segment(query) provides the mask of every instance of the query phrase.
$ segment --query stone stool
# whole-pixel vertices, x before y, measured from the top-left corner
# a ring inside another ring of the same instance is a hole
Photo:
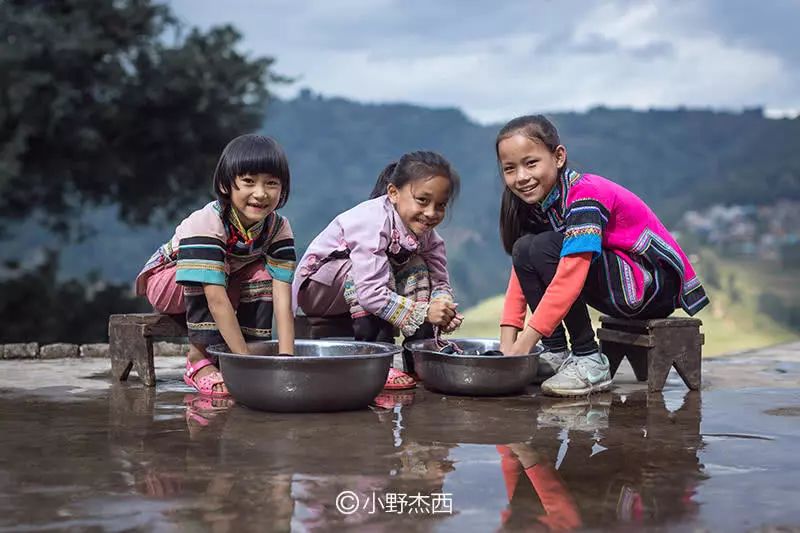
[[[647,381],[650,392],[663,390],[670,369],[674,366],[680,376],[690,390],[699,390],[701,383],[701,354],[704,336],[700,331],[702,321],[698,319],[681,317],[645,320],[620,319],[607,316],[600,316],[601,327],[596,331],[601,351],[608,357],[612,376],[615,374],[623,358],[627,357],[636,377],[640,381]]]

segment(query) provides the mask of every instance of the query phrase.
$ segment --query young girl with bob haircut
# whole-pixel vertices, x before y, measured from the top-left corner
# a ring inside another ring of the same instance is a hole
[[[274,139],[249,133],[233,139],[223,150],[213,177],[213,185],[217,199],[191,214],[178,225],[172,237],[153,254],[136,280],[136,293],[146,296],[157,312],[169,314],[185,314],[190,346],[183,380],[202,394],[215,397],[228,395],[222,376],[205,350],[208,345],[225,342],[233,353],[248,354],[247,341],[270,340],[272,336],[273,311],[277,322],[279,352],[292,355],[294,348],[294,330],[291,300],[291,287],[296,259],[292,230],[287,219],[276,212],[287,203],[290,190],[289,166],[283,150]]]
[[[355,340],[393,342],[395,327],[409,340],[434,336],[433,325],[448,333],[460,325],[463,317],[458,313],[449,281],[444,241],[434,229],[444,218],[448,206],[459,190],[460,178],[443,156],[433,152],[419,151],[405,154],[381,172],[368,200],[337,216],[311,243],[299,263],[293,286],[295,303],[309,316],[329,316],[351,314]],[[387,388],[409,388],[415,386],[415,379],[392,367],[387,380]],[[406,370],[414,371],[410,354],[406,350],[404,354]]]
[[[612,383],[608,359],[598,349],[586,304],[612,317],[646,319],[667,317],[678,307],[692,316],[709,303],[703,288],[685,253],[650,208],[632,192],[603,177],[570,169],[567,165],[567,152],[553,124],[541,115],[517,117],[502,128],[496,139],[496,154],[505,186],[502,199],[500,222],[502,242],[513,263],[501,325],[502,350],[507,354],[528,354],[540,339],[548,349],[542,357],[542,368],[558,371],[541,385],[543,393],[558,396],[577,396],[610,389]],[[569,356],[562,320],[570,334],[573,352]],[[524,324],[526,301],[533,314],[528,323]]]

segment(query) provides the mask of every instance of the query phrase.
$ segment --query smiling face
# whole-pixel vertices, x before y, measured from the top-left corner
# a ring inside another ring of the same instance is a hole
[[[392,184],[388,185],[387,192],[388,196],[399,216],[407,228],[418,237],[431,230],[443,220],[450,197],[451,183],[447,178],[440,176],[433,176],[429,178],[412,180],[399,188]]]
[[[563,145],[558,145],[553,152],[542,142],[520,134],[514,134],[500,141],[497,147],[499,161],[505,185],[517,196],[527,204],[533,204],[544,200],[557,182],[559,173],[566,161],[566,150]]]
[[[230,192],[231,205],[235,208],[240,221],[247,229],[261,221],[276,209],[281,197],[282,187],[281,181],[276,177],[269,174],[249,174],[236,177],[233,189]]]

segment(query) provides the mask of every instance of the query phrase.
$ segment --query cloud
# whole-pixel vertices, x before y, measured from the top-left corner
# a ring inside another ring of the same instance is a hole
[[[461,107],[469,116],[484,122],[498,122],[529,111],[583,110],[596,105],[644,108],[684,106],[734,109],[759,105],[784,109],[800,109],[800,48],[792,45],[793,21],[800,19],[800,5],[794,0],[754,3],[744,0],[698,0],[693,2],[612,0],[597,3],[580,0],[508,0],[503,2],[440,0],[351,0],[294,2],[287,0],[228,0],[224,10],[212,0],[173,0],[170,4],[187,23],[204,27],[229,21],[245,34],[243,48],[254,54],[276,56],[276,72],[300,78],[295,87],[278,91],[287,96],[305,85],[322,94],[372,102],[407,102],[432,106]]]

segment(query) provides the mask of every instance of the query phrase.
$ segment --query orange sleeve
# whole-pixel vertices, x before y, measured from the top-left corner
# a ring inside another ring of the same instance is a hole
[[[583,524],[576,504],[565,485],[556,472],[551,466],[537,464],[525,470],[526,475],[530,480],[546,512],[546,516],[539,517],[539,521],[545,524],[553,531],[566,531],[578,528]]]
[[[511,326],[521,330],[524,328],[524,323],[527,310],[527,304],[517,276],[513,267],[512,267],[509,281],[505,296],[504,305],[501,319],[500,326]]]
[[[514,494],[516,485],[520,475],[523,471],[523,467],[510,448],[506,445],[495,445],[501,456],[501,468],[509,502],[510,502]]]
[[[550,336],[569,311],[581,292],[588,274],[592,257],[592,251],[561,257],[554,278],[548,286],[542,299],[536,308],[528,324],[545,337]]]

